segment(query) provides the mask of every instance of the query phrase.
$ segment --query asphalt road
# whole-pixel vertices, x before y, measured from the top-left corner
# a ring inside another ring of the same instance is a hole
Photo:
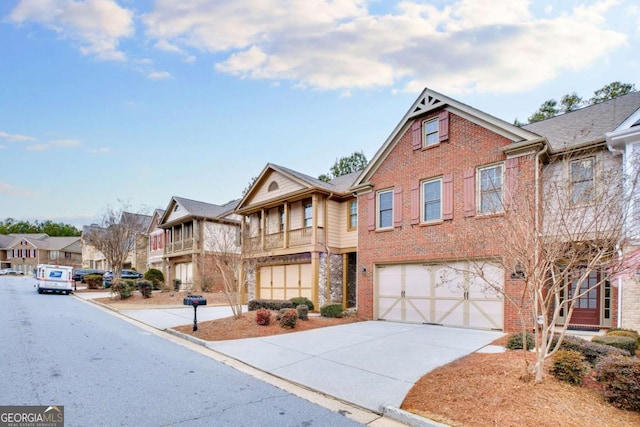
[[[33,287],[34,279],[0,276],[0,405],[63,405],[65,410],[65,426],[350,426],[361,425],[342,415],[307,401],[182,346],[158,336],[69,296],[52,294],[39,295]]]

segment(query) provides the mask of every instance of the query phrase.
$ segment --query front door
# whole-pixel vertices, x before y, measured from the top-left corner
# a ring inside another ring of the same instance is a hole
[[[577,293],[585,293],[581,296],[575,301],[573,312],[569,323],[576,325],[599,325],[600,297],[600,286],[596,286],[599,279],[599,272],[592,271],[586,279],[579,285],[576,280],[571,283],[569,290],[570,297]]]

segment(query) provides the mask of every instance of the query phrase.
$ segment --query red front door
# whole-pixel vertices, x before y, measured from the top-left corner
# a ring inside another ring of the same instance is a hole
[[[578,285],[577,281],[572,282],[569,289],[570,296],[576,295],[576,292],[581,293],[589,289],[585,294],[580,297],[575,301],[572,315],[569,323],[575,325],[599,325],[600,299],[600,286],[595,287],[598,282],[599,277],[599,272],[591,272],[587,278],[580,285],[580,291],[577,291]]]

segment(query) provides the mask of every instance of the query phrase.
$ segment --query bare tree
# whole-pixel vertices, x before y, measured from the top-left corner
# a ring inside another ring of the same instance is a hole
[[[234,317],[239,319],[242,315],[242,289],[244,280],[242,255],[240,237],[240,225],[233,223],[219,223],[205,229],[204,233],[205,245],[209,251],[209,255],[206,259],[205,264],[205,269],[214,271],[223,283],[223,290],[228,300]]]
[[[514,307],[521,322],[524,343],[524,334],[533,330],[535,338],[535,360],[530,364],[527,352],[523,351],[525,364],[528,374],[533,374],[536,382],[543,382],[544,362],[557,352],[570,324],[580,324],[580,319],[571,317],[595,303],[599,288],[603,289],[612,276],[625,273],[630,267],[622,250],[628,243],[629,207],[637,190],[637,171],[623,171],[618,159],[603,151],[590,153],[585,151],[551,159],[542,171],[541,190],[532,181],[512,187],[510,194],[506,194],[503,203],[504,213],[502,221],[492,223],[483,231],[488,235],[503,235],[503,256],[492,260],[470,259],[471,273],[480,278],[489,291],[503,293],[506,302]],[[495,281],[495,275],[487,274],[487,264],[500,265],[514,281],[507,288]]]
[[[144,232],[144,215],[125,211],[126,207],[123,203],[119,209],[108,207],[102,215],[97,226],[90,227],[84,232],[82,237],[85,243],[94,247],[103,254],[107,262],[111,266],[115,278],[119,276],[122,270],[124,264],[130,254],[135,248],[137,234]]]

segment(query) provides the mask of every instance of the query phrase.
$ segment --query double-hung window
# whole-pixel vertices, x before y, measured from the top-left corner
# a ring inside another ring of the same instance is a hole
[[[439,143],[439,123],[437,118],[423,122],[423,146],[426,147],[434,145]]]
[[[393,190],[385,190],[377,193],[377,204],[376,202],[377,210],[377,228],[391,228],[393,225]]]
[[[580,204],[587,203],[593,200],[594,194],[594,158],[587,158],[579,160],[572,161],[570,165],[571,195],[571,200],[573,204]]]
[[[348,230],[353,230],[357,229],[358,209],[357,200],[353,200],[349,202],[348,203],[349,214],[348,219]]]
[[[478,197],[479,201],[478,205],[480,214],[490,214],[504,211],[503,202],[503,166],[501,164],[479,169],[479,192]]]
[[[312,219],[313,212],[312,208],[312,204],[311,202],[308,202],[304,203],[304,227],[311,227],[313,222]]]
[[[422,221],[425,222],[437,221],[442,219],[442,179],[435,179],[422,182],[422,190],[421,194],[422,198]]]

